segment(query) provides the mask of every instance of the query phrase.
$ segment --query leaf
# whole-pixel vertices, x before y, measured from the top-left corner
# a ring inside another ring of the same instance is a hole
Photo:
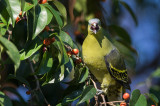
[[[138,100],[135,105],[136,106],[147,106],[147,101],[145,96],[141,94],[139,98],[138,99]],[[132,105],[131,104],[131,106],[132,106]]]
[[[47,25],[52,21],[53,15],[49,9],[47,8],[46,7],[47,12],[47,16],[48,14],[47,19],[48,17],[47,21]]]
[[[154,77],[160,77],[160,67],[158,68],[153,72],[151,76]]]
[[[141,94],[139,90],[137,89],[133,91],[131,95],[131,98],[129,104],[130,106],[134,106],[139,98]]]
[[[37,18],[36,22],[34,23],[34,27],[35,31],[34,34],[32,38],[33,39],[44,29],[47,24],[47,21],[48,17],[46,8],[42,5],[38,6],[38,4],[35,9],[35,18]]]
[[[4,96],[6,95],[4,93],[0,91],[0,105],[3,106],[12,106],[12,103],[8,96]]]
[[[59,43],[57,43],[58,49],[59,49],[61,53],[61,57],[62,57],[60,62],[62,66],[64,64],[65,64],[69,62],[69,60],[68,56],[64,47],[64,44],[59,36],[57,36],[57,37],[59,41]]]
[[[96,93],[96,89],[94,88],[95,87],[90,85],[88,86],[83,90],[81,98],[79,100],[78,104],[82,103],[94,97]]]
[[[9,74],[7,78],[8,80],[11,79],[15,79],[22,83],[26,85],[28,89],[31,89],[29,82],[27,80],[20,76],[16,76],[11,74],[10,75]]]
[[[61,30],[60,31],[60,35],[59,33],[61,40],[62,38],[62,41],[68,44],[73,48],[73,42],[71,37],[65,32]]]
[[[146,93],[147,96],[156,104],[158,105],[156,106],[158,106],[159,101],[157,97],[153,94],[150,94]]]
[[[41,61],[40,66],[38,68],[38,72],[35,73],[42,75],[40,74],[44,74],[50,71],[52,67],[53,63],[53,59],[51,53],[47,51],[45,53],[44,51],[43,57]]]
[[[59,11],[57,11],[53,8],[51,8],[53,7],[48,4],[42,4],[51,11],[55,18],[57,22],[60,27],[63,27],[63,22],[58,12]]]
[[[25,4],[23,8],[25,9],[22,11],[26,12],[32,8],[33,8],[34,5],[27,2],[25,2]],[[23,1],[24,0],[22,0],[22,1]]]
[[[64,20],[64,25],[63,25],[64,27],[67,23],[67,12],[65,6],[57,0],[53,0],[53,2],[61,14]]]
[[[18,17],[21,10],[20,1],[18,0],[5,0],[7,10],[12,20],[12,25],[14,26],[16,18]]]
[[[114,31],[117,35],[123,39],[128,43],[131,44],[131,40],[129,35],[127,31],[126,33],[126,30],[119,26],[115,25],[111,25],[107,27],[109,27],[109,30]]]
[[[67,104],[72,102],[78,99],[78,97],[79,99],[82,93],[82,91],[81,90],[77,90],[75,91],[74,91],[70,94],[64,97],[64,99],[62,101],[62,105],[67,105]]]
[[[138,22],[136,16],[128,4],[122,1],[118,1],[128,10],[136,24],[137,26],[138,24]]]
[[[15,66],[14,65],[15,68],[15,72],[17,70],[20,64],[20,55],[18,50],[14,44],[5,38],[4,37],[0,37],[0,44],[6,48],[6,51],[10,58],[13,62]]]
[[[4,24],[8,26],[9,25],[9,21],[10,17],[8,12],[6,8],[5,9],[4,7],[0,13],[0,18]],[[3,3],[2,6],[3,7]]]
[[[30,42],[27,43],[24,49],[21,53],[20,56],[20,60],[24,60],[30,57],[31,56],[40,49],[43,45],[43,43],[38,36],[36,38]]]
[[[82,83],[88,78],[89,72],[87,67],[83,67],[79,80],[79,83]]]

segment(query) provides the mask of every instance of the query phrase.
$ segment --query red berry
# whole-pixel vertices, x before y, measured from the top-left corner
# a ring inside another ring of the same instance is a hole
[[[82,59],[80,58],[76,60],[76,64],[80,64],[82,61]]]
[[[30,91],[26,91],[26,94],[29,95],[32,93]]]
[[[20,20],[19,15],[16,19],[16,23],[18,23]]]
[[[79,52],[79,50],[77,49],[73,49],[72,52],[72,54],[77,55]]]
[[[22,15],[22,11],[18,14],[21,16]]]
[[[77,30],[77,31],[74,32],[75,36],[77,36],[81,34],[81,32]]]
[[[43,52],[47,51],[47,48],[45,47],[43,47]]]
[[[128,100],[130,97],[129,93],[124,93],[123,95],[123,99]]]
[[[68,51],[67,54],[69,57],[73,54],[72,53],[71,51]]]
[[[44,4],[48,1],[46,0],[40,0],[39,2],[40,4]]]
[[[50,29],[50,28],[51,27],[47,26],[43,29],[48,32]]]
[[[126,102],[122,102],[121,101],[120,106],[127,106]]]
[[[51,43],[50,39],[44,39],[43,42],[43,44],[47,46],[51,44]]]
[[[156,105],[152,105],[150,106],[154,106]]]
[[[53,42],[55,41],[55,37],[53,37],[50,39],[52,43]]]

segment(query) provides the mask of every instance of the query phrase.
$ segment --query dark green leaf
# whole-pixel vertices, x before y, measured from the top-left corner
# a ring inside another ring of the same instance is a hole
[[[50,23],[53,17],[53,15],[49,9],[47,8],[46,7],[47,13],[48,16],[46,17],[48,18],[47,21],[47,25]]]
[[[3,106],[12,106],[12,103],[8,96],[4,96],[6,95],[4,93],[0,91],[0,105]]]
[[[25,4],[23,8],[25,9],[22,11],[26,12],[32,8],[33,8],[34,5],[29,3],[25,2]],[[22,0],[22,1],[23,1],[24,0]]]
[[[67,12],[65,6],[57,0],[53,0],[53,2],[61,14],[64,20],[64,25],[63,25],[64,27],[67,23]]]
[[[45,53],[44,51],[43,57],[41,61],[40,66],[39,66],[37,74],[44,74],[50,71],[52,67],[53,63],[53,59],[51,53],[47,51]]]
[[[17,70],[20,64],[20,55],[18,50],[14,44],[5,38],[4,37],[0,37],[0,44],[4,46],[6,49],[6,51],[9,56],[15,65],[15,70]]]
[[[136,24],[137,26],[138,24],[138,22],[136,17],[134,13],[128,4],[122,1],[119,2],[129,11],[129,12],[134,20]]]
[[[135,106],[135,105],[141,94],[139,90],[137,89],[132,92],[129,104],[131,106]]]
[[[5,0],[7,9],[10,16],[12,20],[12,25],[14,26],[16,18],[18,17],[21,10],[20,1],[18,0]]]
[[[141,94],[136,103],[135,106],[147,106],[147,101],[145,96]],[[132,105],[131,104],[131,106],[132,106]]]
[[[48,17],[46,8],[42,5],[38,6],[38,4],[35,8],[35,16],[33,17],[37,18],[35,23],[34,24],[34,31],[35,31],[33,36],[32,39],[33,39],[44,29],[47,24],[47,21]]]
[[[80,78],[79,79],[79,83],[83,83],[88,77],[89,72],[87,68],[88,67],[83,67],[82,71],[81,72]]]
[[[4,8],[0,13],[0,18],[4,24],[8,26],[10,24],[9,21],[10,17],[8,12],[6,8]]]
[[[79,99],[82,93],[82,91],[81,90],[77,90],[75,91],[74,91],[70,94],[64,97],[64,99],[62,101],[62,105],[67,105],[67,104],[72,102],[78,99],[78,97]]]
[[[45,8],[46,7],[51,11],[55,18],[57,22],[60,27],[63,27],[63,22],[58,12],[59,11],[57,11],[53,8],[51,8],[53,7],[48,4],[44,4]]]
[[[27,38],[27,22],[24,20],[22,20],[18,22],[15,26],[12,31],[12,38],[13,42],[17,47],[20,51],[24,46],[26,42]]]
[[[131,44],[131,40],[129,35],[127,31],[126,33],[126,30],[119,26],[115,25],[111,25],[109,26],[109,30],[110,30],[114,32],[120,37],[126,41],[126,43],[127,43]]]
[[[90,85],[88,86],[83,90],[81,98],[79,100],[78,104],[82,103],[94,97],[96,93],[96,89],[94,88],[95,87]]]
[[[43,40],[42,42],[38,36],[35,38],[35,39],[30,42],[27,43],[24,49],[20,55],[20,59],[23,60],[27,59],[28,58],[36,52],[42,47],[43,43]]]
[[[147,96],[156,104],[160,103],[159,102],[158,98],[153,94],[148,94],[147,92]]]
[[[21,82],[21,83],[26,85],[28,89],[29,88],[30,90],[30,85],[28,81],[22,77],[21,76],[17,76],[10,74],[10,76],[9,74],[7,78],[8,80],[11,79],[16,79]]]
[[[61,30],[60,33],[60,37],[62,40],[64,42],[68,44],[73,48],[73,42],[71,37],[65,32]]]
[[[60,59],[62,59],[60,61],[61,65],[65,64],[69,62],[69,60],[68,56],[64,47],[64,44],[59,36],[57,36],[57,37],[59,41],[58,43],[57,41],[58,46],[57,44],[59,51],[60,49],[61,55]]]

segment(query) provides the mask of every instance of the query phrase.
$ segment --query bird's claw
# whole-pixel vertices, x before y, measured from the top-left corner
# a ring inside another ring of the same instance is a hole
[[[97,93],[96,94],[97,96],[103,93],[104,93],[104,91],[99,89],[97,89]]]

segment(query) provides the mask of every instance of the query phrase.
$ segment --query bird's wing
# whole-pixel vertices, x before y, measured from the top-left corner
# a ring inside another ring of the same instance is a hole
[[[117,49],[113,49],[109,54],[104,57],[105,58],[105,62],[108,70],[112,77],[116,80],[122,85],[126,88],[129,89],[130,89],[128,78],[127,72],[124,61],[119,52]]]

